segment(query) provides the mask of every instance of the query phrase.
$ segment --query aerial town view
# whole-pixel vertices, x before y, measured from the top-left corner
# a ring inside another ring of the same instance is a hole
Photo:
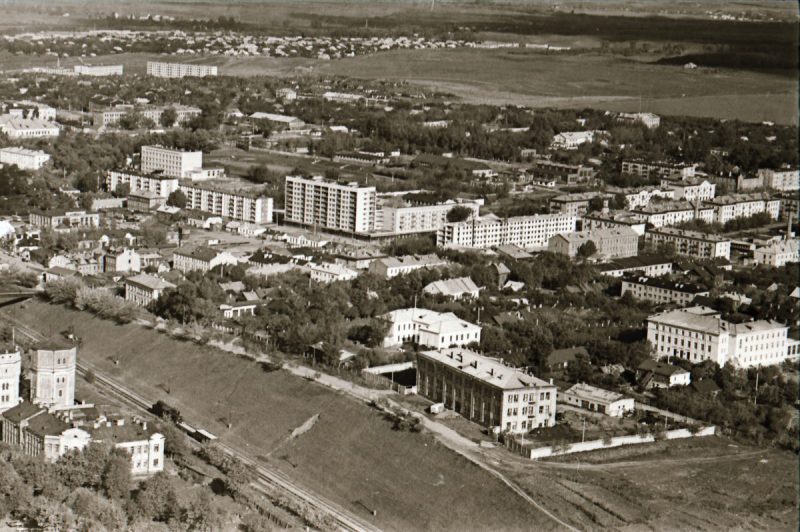
[[[0,531],[570,531],[799,530],[800,482],[800,155],[798,151],[798,57],[800,10],[792,0],[666,2],[662,0],[5,0],[0,3]]]

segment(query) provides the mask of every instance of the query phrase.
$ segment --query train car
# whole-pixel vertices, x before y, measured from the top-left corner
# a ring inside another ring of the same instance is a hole
[[[192,436],[197,440],[202,443],[210,441],[214,441],[218,439],[215,435],[203,429],[197,429]]]
[[[159,400],[151,406],[151,412],[162,419],[167,419],[177,424],[181,423],[183,419],[179,410]]]

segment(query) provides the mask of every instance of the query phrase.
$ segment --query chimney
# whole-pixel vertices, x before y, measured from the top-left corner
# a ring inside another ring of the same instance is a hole
[[[142,429],[146,431],[147,429],[147,423],[148,422],[144,421],[142,423]]]

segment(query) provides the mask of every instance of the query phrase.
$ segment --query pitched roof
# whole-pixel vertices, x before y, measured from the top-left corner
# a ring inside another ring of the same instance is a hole
[[[585,347],[580,346],[578,347],[573,347],[554,350],[547,356],[547,364],[550,365],[560,364],[566,362],[571,362],[575,360],[577,355],[582,355],[588,359],[589,354]]]
[[[45,409],[37,405],[31,404],[33,403],[23,401],[17,405],[3,412],[2,416],[6,419],[17,424],[26,419],[46,411]]]
[[[425,286],[423,290],[427,293],[432,294],[439,294],[447,296],[459,296],[466,293],[473,293],[479,290],[478,286],[474,283],[470,277],[461,277],[452,279],[435,281]]]
[[[668,377],[677,374],[690,373],[681,367],[649,359],[642,362],[638,367],[639,370],[652,372],[653,374]]]

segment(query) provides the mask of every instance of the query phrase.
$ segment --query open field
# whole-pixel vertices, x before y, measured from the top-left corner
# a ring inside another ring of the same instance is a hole
[[[518,457],[515,464],[509,465],[510,460],[503,460],[507,473],[532,496],[580,529],[671,530],[724,530],[728,529],[797,530],[798,458],[790,452],[739,446],[724,438],[706,437],[618,448],[602,451],[570,455],[545,462],[531,462]]]
[[[431,436],[392,431],[391,424],[365,405],[283,371],[264,371],[252,362],[219,351],[179,341],[136,325],[118,326],[83,313],[36,301],[4,310],[45,334],[55,334],[71,325],[83,340],[79,356],[152,399],[162,399],[180,408],[189,422],[201,424],[230,443],[239,445],[300,482],[386,530],[505,530],[550,529],[555,525],[488,474],[436,442]],[[309,431],[289,442],[289,433],[319,413],[319,419]],[[224,427],[228,418],[233,423],[230,431]],[[377,517],[369,514],[372,509],[377,510]]]

